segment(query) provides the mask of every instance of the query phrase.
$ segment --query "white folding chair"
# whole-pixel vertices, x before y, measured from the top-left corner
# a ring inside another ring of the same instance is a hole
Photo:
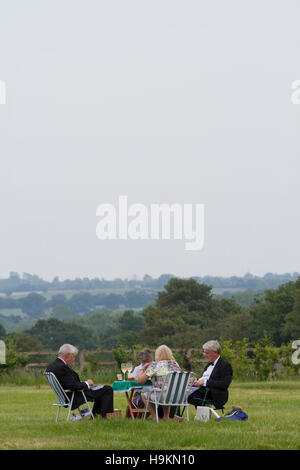
[[[55,375],[51,372],[43,372],[50,386],[58,399],[58,403],[54,403],[53,405],[58,407],[56,419],[56,422],[58,422],[59,415],[61,407],[68,407],[67,421],[69,421],[74,397],[75,391],[68,390],[64,390]],[[86,397],[83,390],[79,390],[80,393],[82,393],[85,402],[91,414],[92,418],[94,418],[94,416],[87,401]],[[71,399],[67,396],[66,392],[72,392]]]
[[[189,417],[187,397],[187,388],[191,372],[179,371],[180,372],[175,371],[168,374],[167,376],[159,378],[162,383],[162,388],[154,387],[150,388],[147,392],[146,407],[144,416],[144,420],[146,417],[149,403],[155,404],[156,416],[156,420],[158,423],[158,406],[183,406],[187,411],[187,421],[189,421]]]

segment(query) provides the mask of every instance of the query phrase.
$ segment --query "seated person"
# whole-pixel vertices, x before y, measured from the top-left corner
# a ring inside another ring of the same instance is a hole
[[[188,398],[188,403],[192,404],[196,407],[202,405],[199,399],[204,398],[208,386],[209,390],[207,395],[207,399],[211,399],[216,409],[221,409],[228,400],[228,388],[232,380],[233,372],[231,364],[220,356],[221,348],[218,341],[213,340],[206,342],[203,346],[203,350],[205,357],[209,362],[205,367],[201,378],[193,382],[193,391]],[[195,390],[194,387],[198,387]]]
[[[151,363],[153,358],[151,349],[147,348],[146,348],[140,352],[138,356],[141,364],[134,368],[133,374],[136,380],[139,373],[139,372],[143,366],[143,365]],[[132,401],[137,408],[142,408],[144,407],[144,403],[141,396],[141,391],[136,391],[134,394]]]
[[[133,372],[135,378],[137,378],[139,372],[144,364],[149,363],[151,363],[153,359],[151,349],[147,348],[143,349],[145,350],[140,351],[138,356],[139,358],[140,364],[136,367],[135,368]]]
[[[92,410],[94,417],[101,416],[102,418],[106,418],[106,414],[114,411],[113,406],[113,389],[109,385],[105,385],[96,390],[93,390],[94,382],[90,378],[86,381],[81,381],[78,375],[71,367],[79,350],[71,344],[65,344],[60,347],[57,359],[48,365],[46,371],[51,372],[55,375],[64,390],[71,390],[71,392],[66,392],[67,396],[71,399],[72,392],[75,391],[72,408],[72,410],[77,408],[84,403],[84,399],[80,390],[83,390],[87,400],[95,403]]]
[[[137,382],[141,384],[146,382],[147,380],[152,379],[152,384],[156,387],[162,388],[164,382],[160,380],[161,377],[165,377],[169,372],[178,371],[182,370],[174,358],[171,349],[166,346],[167,345],[162,345],[157,348],[155,352],[155,360],[151,363],[145,363],[141,368],[137,378]],[[163,406],[163,419],[166,420],[169,418],[170,406]],[[149,402],[149,410],[151,414],[153,420],[156,420],[155,407]],[[142,392],[142,398],[145,404],[146,402],[146,396]]]

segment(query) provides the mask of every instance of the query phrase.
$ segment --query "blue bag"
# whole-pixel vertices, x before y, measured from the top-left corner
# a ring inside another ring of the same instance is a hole
[[[227,419],[236,420],[247,421],[248,417],[248,415],[239,407],[237,407],[233,406],[231,411],[230,411],[226,413],[221,417],[216,419],[216,421],[227,420]]]

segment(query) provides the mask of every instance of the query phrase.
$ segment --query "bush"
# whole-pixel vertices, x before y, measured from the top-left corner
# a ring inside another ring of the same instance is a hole
[[[10,370],[18,368],[23,367],[29,362],[29,358],[24,355],[25,354],[17,353],[17,348],[15,343],[13,339],[9,338],[5,343],[6,349],[6,368],[2,369],[2,373],[5,370]]]
[[[132,359],[132,353],[125,350],[124,346],[122,345],[119,346],[119,347],[113,350],[113,353],[114,359],[117,363],[120,370],[121,367],[121,363],[129,361]]]
[[[254,352],[254,365],[257,376],[260,380],[266,380],[276,375],[276,369],[275,364],[278,364],[280,359],[279,349],[273,346],[273,345],[269,338],[265,337],[260,342],[255,345]]]

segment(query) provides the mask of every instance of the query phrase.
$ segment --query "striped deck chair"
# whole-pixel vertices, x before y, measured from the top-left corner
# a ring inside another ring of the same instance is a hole
[[[54,403],[53,405],[58,407],[57,411],[56,422],[58,422],[59,415],[61,407],[68,407],[67,421],[69,421],[71,411],[75,392],[74,390],[70,399],[65,392],[71,392],[71,390],[64,390],[55,375],[51,372],[44,372],[43,374],[46,378],[50,386],[58,399],[58,403]],[[91,417],[94,418],[93,414],[88,403],[85,395],[83,390],[78,391],[81,392],[88,408],[91,413]]]
[[[187,421],[189,421],[188,407],[187,396],[187,389],[188,383],[190,376],[190,372],[181,371],[179,372],[175,371],[170,373],[166,376],[162,378],[163,384],[162,388],[153,387],[147,392],[146,405],[144,419],[146,418],[149,403],[155,404],[156,416],[156,420],[158,423],[158,406],[183,406],[187,411]]]

